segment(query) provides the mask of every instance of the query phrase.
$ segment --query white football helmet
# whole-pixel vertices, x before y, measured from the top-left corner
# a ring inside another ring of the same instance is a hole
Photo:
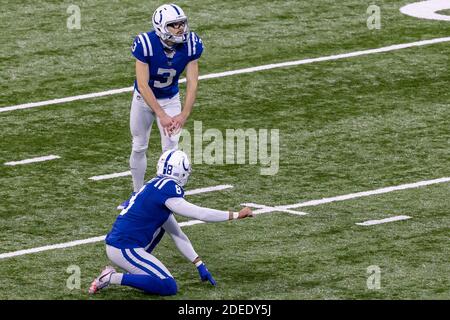
[[[164,4],[156,9],[152,16],[152,20],[153,26],[158,36],[161,40],[166,41],[171,41],[175,43],[180,43],[187,42],[189,30],[188,24],[187,17],[182,9],[178,6],[174,4]],[[179,36],[173,34],[168,30],[167,26],[170,24],[177,22],[184,22],[184,28],[183,35]]]
[[[157,164],[157,175],[174,179],[180,186],[184,186],[186,184],[190,174],[192,170],[190,162],[186,153],[180,150],[176,150],[172,149],[165,152],[161,155],[159,160]]]

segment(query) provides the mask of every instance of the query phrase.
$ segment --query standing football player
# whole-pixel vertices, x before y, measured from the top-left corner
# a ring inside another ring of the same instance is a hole
[[[170,150],[163,153],[157,164],[157,176],[151,180],[132,197],[129,206],[120,213],[106,239],[106,252],[109,260],[128,273],[119,273],[111,266],[105,267],[98,277],[92,282],[88,293],[95,293],[111,284],[134,287],[148,293],[163,295],[173,295],[177,293],[177,284],[169,271],[151,252],[159,242],[164,232],[168,233],[184,256],[196,266],[202,281],[208,280],[211,284],[216,285],[215,281],[203,262],[194,250],[190,241],[182,231],[175,219],[173,213],[207,222],[216,222],[253,217],[252,209],[246,207],[237,212],[223,211],[196,206],[185,200],[183,187],[186,183],[191,172],[191,166],[187,155],[179,150]]]
[[[134,40],[131,51],[136,60],[135,65],[136,77],[130,115],[130,129],[132,136],[132,152],[129,160],[133,184],[133,191],[129,199],[120,204],[117,209],[121,210],[127,207],[132,196],[141,189],[144,184],[147,162],[147,151],[152,125],[156,118],[161,137],[162,152],[177,148],[181,130],[192,110],[196,98],[199,70],[198,61],[203,51],[203,44],[201,39],[193,32],[189,30],[187,17],[179,6],[172,4],[165,4],[156,9],[152,17],[153,31],[139,34]],[[186,68],[186,94],[183,109],[181,105],[178,84],[180,75]]]

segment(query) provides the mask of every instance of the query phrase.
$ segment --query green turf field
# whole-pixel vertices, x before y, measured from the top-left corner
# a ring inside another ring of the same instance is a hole
[[[190,202],[215,208],[239,210],[241,203],[250,202],[269,206],[286,205],[450,176],[450,41],[394,51],[256,72],[200,81],[196,106],[185,128],[192,132],[195,121],[202,121],[203,129],[278,129],[280,133],[280,161],[277,175],[260,176],[260,165],[217,165],[195,164],[187,190],[225,184],[233,185],[232,189],[186,197]],[[195,266],[184,260],[168,237],[164,238],[154,253],[169,268],[178,283],[180,293],[167,299],[450,299],[449,230],[450,182],[295,209],[309,214],[302,216],[276,211],[240,221],[189,226],[183,229],[217,281],[217,288],[200,282]],[[127,171],[130,150],[129,111],[131,92],[103,97],[0,113],[0,254],[100,236],[108,232],[118,213],[115,207],[130,195],[131,176],[93,182],[89,177]],[[206,49],[200,61],[201,75],[294,60],[314,58],[450,36],[450,22],[419,19],[401,14],[399,8],[415,0],[397,1],[225,1],[202,0],[177,2],[189,16],[191,29],[202,37]],[[78,1],[81,11],[81,30],[68,30],[66,26],[68,1],[5,1],[0,12],[0,107],[10,106],[133,86],[135,64],[129,50],[135,35],[150,28],[149,16],[160,3],[153,1],[98,1]],[[88,285],[108,261],[102,241],[89,244],[0,259],[0,299],[162,299],[125,287],[111,287],[90,298],[87,293]],[[159,133],[154,125],[150,143],[147,176],[151,178],[161,149]],[[366,10],[371,3],[381,7],[381,30],[368,30]],[[53,154],[61,159],[11,167],[3,163]],[[81,288],[69,290],[66,285],[71,264],[81,269]],[[406,214],[412,219],[365,227],[355,223]],[[367,267],[376,265],[381,269],[380,289],[369,289]]]

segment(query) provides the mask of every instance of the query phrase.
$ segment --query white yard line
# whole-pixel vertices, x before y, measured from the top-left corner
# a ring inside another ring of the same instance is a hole
[[[264,213],[269,211],[266,210],[271,210],[271,212],[277,211],[278,212],[283,212],[292,214],[297,215],[308,215],[308,213],[304,212],[297,211],[285,209],[282,209],[278,207],[271,207],[269,206],[252,203],[243,203],[240,205],[253,208],[266,209],[264,210],[258,210],[253,212],[257,214],[260,213]]]
[[[193,195],[210,192],[219,191],[232,188],[234,187],[231,185],[217,185],[217,186],[202,188],[195,189],[186,191],[185,194],[186,195]]]
[[[328,198],[324,198],[319,200],[315,200],[299,203],[290,205],[275,207],[277,208],[286,209],[290,209],[302,207],[315,206],[327,203],[352,199],[370,196],[375,195],[383,194],[395,191],[403,190],[421,187],[430,185],[443,183],[450,182],[450,177],[443,177],[443,178],[421,181],[414,183],[405,184],[396,186],[389,187],[368,191],[355,193],[334,197]]]
[[[133,87],[125,87],[127,88],[116,89],[100,92],[80,95],[68,97],[49,100],[37,102],[21,104],[19,105],[4,107],[0,108],[0,113],[3,112],[32,108],[43,106],[58,104],[87,99],[100,97],[124,93],[133,91]]]
[[[198,220],[190,220],[188,221],[179,223],[180,227],[191,226],[193,225],[205,223],[204,221]]]
[[[397,221],[409,219],[411,218],[410,216],[400,215],[401,216],[396,216],[379,220],[371,220],[360,223],[356,223],[356,225],[365,226],[370,226],[380,224]]]
[[[66,248],[80,245],[99,242],[104,241],[106,235],[94,237],[82,240],[77,240],[64,243],[57,244],[28,249],[11,252],[0,254],[0,260],[3,259],[18,256],[40,252],[49,250]],[[193,195],[203,193],[225,190],[234,187],[231,185],[219,185],[217,186],[201,188],[190,190],[185,192],[186,195]],[[190,220],[190,221],[179,223],[180,227],[189,226],[204,223],[203,221],[195,220]]]
[[[325,203],[329,203],[335,201],[340,201],[367,196],[391,192],[435,184],[449,182],[450,178],[446,177],[444,178],[417,182],[417,183],[406,184],[402,185],[363,192],[340,196],[338,197],[328,198],[300,203],[294,205],[270,207],[269,206],[253,204],[262,208],[254,211],[255,214],[267,213],[277,211],[286,211],[288,207],[316,206]],[[6,253],[0,254],[0,259],[2,259],[31,253],[44,251],[59,248],[64,248],[82,244],[103,241],[104,236],[100,236],[83,240],[79,240],[53,245]],[[180,224],[180,226],[188,226],[203,223],[202,221],[196,220],[192,220]]]
[[[404,6],[400,8],[400,12],[407,15],[418,18],[424,19],[441,20],[446,21],[450,21],[450,15],[444,15],[436,13],[442,10],[450,9],[450,0],[429,0],[427,1],[421,1],[409,4]]]
[[[76,246],[81,245],[100,242],[105,240],[106,234],[102,236],[94,237],[81,240],[77,240],[58,244],[50,245],[17,251],[0,254],[0,260],[3,259],[19,256],[51,250],[68,248]],[[189,220],[191,221],[183,222],[179,223],[180,227],[189,226],[198,224],[205,223],[205,222],[198,220]]]
[[[393,51],[398,50],[446,42],[450,42],[450,37],[443,37],[445,38],[440,38],[425,40],[402,44],[392,45],[384,47],[373,49],[364,50],[347,53],[328,56],[284,62],[253,67],[229,71],[199,76],[199,80],[218,78],[240,74],[250,73],[278,68],[287,67],[313,63],[317,62],[337,60],[346,58]],[[63,98],[49,100],[4,107],[0,107],[0,113],[4,112],[37,107],[58,104],[80,100],[100,97],[124,93],[133,91],[133,87],[125,87],[127,88],[115,89],[101,92],[86,94]],[[180,79],[180,83],[186,82],[186,78]]]
[[[20,165],[38,162],[48,161],[50,160],[59,159],[60,157],[61,156],[51,155],[48,156],[45,156],[32,158],[18,161],[7,162],[3,165],[12,166]]]
[[[104,235],[102,236],[94,237],[82,240],[77,240],[64,243],[56,244],[22,250],[6,253],[0,254],[0,259],[10,258],[12,257],[35,253],[45,251],[56,249],[60,249],[67,248],[80,245],[92,243],[99,242],[104,240],[106,236]]]
[[[126,171],[124,172],[116,173],[103,175],[97,176],[93,176],[88,179],[92,180],[97,181],[109,179],[120,177],[129,176],[131,175],[131,171]]]
[[[262,208],[256,211],[257,214],[266,213],[270,213],[275,211],[286,212],[286,210],[303,207],[315,206],[328,203],[353,199],[375,195],[383,194],[395,191],[403,190],[421,187],[436,184],[450,182],[450,177],[443,177],[443,178],[421,181],[414,183],[406,184],[367,191],[355,193],[333,197],[314,200],[299,203],[295,204],[278,206],[268,206],[257,204],[251,204],[255,207],[259,206]]]

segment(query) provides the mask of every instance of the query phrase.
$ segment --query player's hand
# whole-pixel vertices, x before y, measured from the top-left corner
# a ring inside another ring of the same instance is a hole
[[[177,134],[182,128],[184,125],[187,119],[187,117],[185,114],[181,113],[172,118],[173,120],[171,127],[169,129],[173,135]]]
[[[173,125],[173,118],[171,117],[165,113],[159,117],[159,119],[160,123],[163,128],[164,134],[168,136],[172,136],[171,135],[170,127]]]
[[[204,263],[202,263],[197,267],[201,280],[203,281],[207,281],[207,280],[214,286],[216,286],[216,282],[209,271]]]
[[[239,214],[238,219],[241,219],[249,217],[254,217],[254,215],[252,211],[249,207],[245,207],[239,211]]]

